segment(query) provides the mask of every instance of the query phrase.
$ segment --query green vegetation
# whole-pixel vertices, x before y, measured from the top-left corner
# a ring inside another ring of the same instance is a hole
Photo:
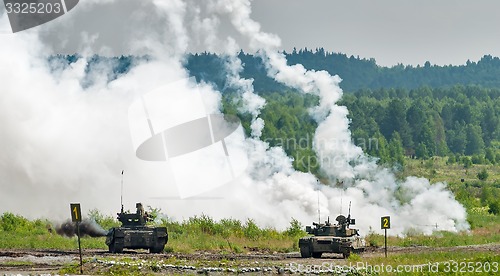
[[[342,79],[341,87],[346,91],[355,91],[361,89],[398,88],[411,89],[426,86],[436,88],[449,87],[457,84],[468,85],[478,85],[495,88],[500,87],[500,58],[486,55],[476,62],[464,61],[465,65],[453,66],[442,66],[432,65],[427,61],[423,66],[419,65],[415,66],[399,64],[390,68],[378,66],[375,59],[364,59],[339,53],[328,52],[321,48],[313,50],[305,48],[305,49],[294,50],[290,53],[283,52],[290,65],[301,63],[306,69],[324,70],[333,75],[339,75]],[[215,83],[223,92],[227,87],[224,72],[223,58],[211,53],[201,53],[188,55],[186,67],[196,79]],[[260,57],[245,53],[241,51],[238,56],[244,65],[242,76],[246,78],[253,78],[256,92],[282,91],[285,87],[268,77]]]
[[[278,231],[272,228],[259,228],[254,221],[250,219],[243,223],[238,220],[230,219],[223,219],[219,221],[215,221],[211,218],[205,215],[190,218],[182,222],[177,222],[167,219],[161,219],[161,225],[166,226],[169,232],[169,240],[166,250],[177,252],[191,252],[200,250],[238,253],[252,251],[287,252],[298,250],[297,239],[307,234],[303,231],[303,227],[297,220],[292,219],[290,226],[286,231]]]
[[[169,219],[157,219],[156,225],[167,226],[170,238],[164,251],[189,253],[200,250],[232,253],[250,252],[248,251],[288,252],[298,250],[297,239],[306,234],[303,230],[303,226],[296,220],[292,219],[289,228],[282,232],[272,228],[259,228],[254,221],[249,219],[245,223],[232,219],[224,219],[220,221],[216,221],[205,215],[193,217],[181,222],[176,222]],[[78,248],[77,239],[64,237],[55,233],[55,226],[48,221],[39,220],[31,221],[21,216],[10,213],[4,213],[0,218],[0,247],[5,249],[16,248],[35,249],[39,248],[50,249],[62,249],[73,250]],[[103,237],[99,238],[81,237],[82,247],[90,249],[107,249]],[[89,212],[89,217],[98,218],[97,223],[113,221],[110,225],[111,227],[119,224],[110,217],[103,216],[97,209]]]
[[[6,212],[0,216],[0,247],[5,249],[12,248],[39,249],[39,248],[50,249],[78,249],[77,238],[69,238],[63,237],[55,233],[55,229],[51,222],[39,219],[31,221],[21,216]],[[82,238],[82,247],[89,248],[102,248],[104,241],[102,238],[97,239],[87,238]]]
[[[393,270],[402,265],[406,266],[407,272],[404,271],[405,267],[400,267],[401,271],[397,274],[407,275],[424,274],[424,275],[449,274],[454,274],[495,275],[494,271],[499,271],[496,268],[500,261],[500,256],[497,254],[493,254],[485,252],[471,252],[449,251],[427,251],[423,248],[421,252],[413,253],[404,253],[389,255],[388,258],[382,257],[369,258],[364,265],[380,266],[382,263],[386,269],[389,265]],[[395,273],[389,273],[385,270],[379,274],[388,275]],[[492,271],[490,266],[496,266]],[[420,267],[409,267],[407,266],[422,266]],[[467,265],[471,266],[468,271]],[[379,266],[375,269],[381,269]],[[372,271],[376,268],[372,267]]]
[[[291,53],[283,52],[290,65],[301,63],[306,69],[324,70],[333,75],[338,75],[342,78],[341,87],[344,91],[356,91],[362,89],[376,90],[381,88],[410,89],[426,86],[433,88],[451,87],[457,84],[466,85],[478,85],[489,88],[500,88],[500,58],[485,54],[478,62],[464,61],[464,65],[453,66],[451,65],[445,66],[431,65],[429,61],[422,65],[415,66],[399,64],[391,67],[378,66],[375,59],[366,59],[339,53],[328,52],[321,48],[313,50],[307,48],[292,51]],[[187,56],[185,66],[191,75],[199,81],[203,80],[208,83],[212,83],[222,92],[230,91],[231,87],[227,83],[223,57],[209,52],[191,54]],[[242,62],[243,66],[242,78],[254,79],[255,92],[264,93],[270,91],[282,91],[286,88],[268,76],[260,57],[241,51],[238,56]],[[136,64],[148,59],[148,57],[128,56],[112,57],[94,56],[89,59],[87,66],[89,71],[103,63],[113,65],[113,74],[107,75],[111,80],[122,74],[126,73]],[[77,61],[81,57],[77,55],[57,55],[49,58],[50,64],[55,64],[54,59],[68,65]]]
[[[482,170],[475,173],[473,177],[484,181],[497,179],[496,169],[500,159],[500,90],[472,87],[455,86],[451,88],[433,89],[425,87],[409,91],[402,89],[361,90],[355,93],[346,93],[340,103],[348,108],[352,141],[371,156],[379,158],[379,163],[400,168],[405,167],[407,158],[422,160],[431,168],[436,157],[446,157],[446,164],[467,169],[479,164]],[[294,168],[301,171],[310,171],[320,177],[318,160],[312,148],[314,134],[317,124],[311,117],[308,110],[317,104],[319,98],[292,91],[284,92],[267,92],[261,95],[268,101],[260,116],[266,122],[261,139],[273,146],[281,146],[293,160]],[[225,93],[223,103],[223,113],[239,115],[248,134],[251,117],[247,114],[237,114],[238,106],[233,93]],[[435,175],[440,175],[437,169]]]
[[[416,67],[399,65],[390,68],[378,67],[373,59],[366,60],[338,53],[329,53],[320,48],[313,51],[307,49],[295,50],[291,53],[284,53],[290,64],[302,63],[308,69],[325,70],[333,75],[338,74],[343,80],[341,85],[345,92],[340,104],[348,108],[353,142],[364,149],[370,155],[379,158],[379,162],[391,166],[404,166],[405,156],[425,160],[435,156],[448,157],[447,162],[469,168],[474,164],[494,165],[500,163],[500,73],[500,58],[485,55],[479,62],[468,62],[462,66],[433,66],[429,63]],[[294,159],[294,167],[301,171],[310,171],[319,176],[318,160],[311,148],[316,124],[309,114],[309,108],[317,104],[318,99],[311,95],[303,95],[280,84],[269,78],[259,57],[240,52],[238,56],[244,65],[242,77],[252,79],[257,92],[268,101],[261,115],[266,124],[261,138],[273,145],[282,145],[288,155]],[[234,92],[226,82],[223,58],[211,53],[189,55],[186,60],[186,67],[192,76],[218,87],[223,93],[224,113],[239,115],[248,133],[251,117],[247,114],[238,114],[234,99]],[[123,57],[110,58],[95,56],[88,61],[89,68],[102,61],[113,63],[114,78],[130,70],[136,60],[143,60],[144,57]],[[52,56],[68,64],[75,62],[79,56]],[[477,176],[485,180],[490,177],[487,172]]]
[[[448,156],[449,164],[459,163],[467,167],[473,164],[496,164],[500,155],[500,91],[473,86],[454,86],[450,88],[434,89],[423,87],[408,91],[403,89],[381,89],[373,91],[363,90],[350,94],[345,94],[340,104],[345,105],[350,112],[349,116],[352,120],[351,128],[354,142],[363,141],[370,137],[376,137],[382,135],[387,142],[395,138],[400,145],[393,145],[406,156],[425,160],[433,156]],[[382,162],[392,161],[399,156],[379,147],[385,147],[384,143],[379,143],[377,151],[371,152],[368,148],[367,153],[381,158]]]
[[[378,66],[374,59],[363,59],[338,53],[329,53],[320,48],[313,51],[306,49],[284,53],[290,64],[302,63],[308,69],[325,70],[342,78],[343,97],[339,104],[348,107],[352,141],[371,156],[378,158],[378,163],[394,170],[400,179],[413,175],[427,178],[432,182],[444,182],[466,209],[471,231],[458,233],[440,231],[437,224],[434,234],[426,236],[408,231],[405,236],[389,238],[389,246],[425,247],[419,252],[393,254],[387,258],[377,257],[366,258],[362,255],[352,254],[347,261],[397,266],[401,264],[424,265],[430,262],[440,262],[438,267],[441,272],[449,260],[476,263],[500,262],[500,257],[494,252],[461,251],[453,247],[500,242],[500,86],[500,59],[487,55],[477,62],[468,62],[461,66],[432,66],[429,62],[417,67],[400,65],[388,68]],[[254,79],[255,91],[268,101],[260,117],[266,122],[261,139],[273,146],[281,146],[293,160],[294,168],[301,171],[310,171],[321,178],[322,174],[315,154],[312,148],[314,134],[317,124],[310,116],[309,109],[318,104],[318,98],[312,95],[305,95],[285,87],[268,77],[259,57],[240,52],[238,56],[244,65],[242,77]],[[167,226],[170,237],[165,252],[191,253],[197,251],[209,251],[224,254],[258,252],[285,252],[298,251],[297,239],[305,234],[299,221],[292,219],[289,228],[284,231],[258,227],[253,220],[240,221],[229,218],[217,221],[206,215],[196,216],[180,222],[162,217],[159,209],[150,208],[149,212],[156,218],[152,224]],[[47,220],[30,220],[11,213],[4,213],[0,218],[0,248],[77,249],[76,238],[66,238],[55,234],[54,226]],[[249,134],[251,115],[239,113],[236,94],[227,83],[223,59],[215,54],[203,53],[187,56],[186,65],[192,76],[213,84],[223,92],[223,113],[238,115],[245,129]],[[108,266],[95,274],[132,275],[143,275],[138,266]],[[164,263],[181,265],[233,266],[234,262],[179,260],[173,256]],[[113,58],[115,78],[129,70],[137,57]],[[97,210],[92,210],[88,215],[106,229],[118,225],[114,218],[103,215]],[[106,249],[104,238],[82,238],[83,248]],[[384,237],[370,232],[366,238],[370,245],[382,247]],[[68,265],[62,273],[77,273],[78,266]],[[78,56],[58,56],[69,64],[77,60]],[[88,62],[89,68],[106,58],[96,56]],[[157,266],[151,263],[149,273],[156,272]],[[124,258],[119,261],[135,262]],[[429,250],[438,247],[442,250]]]

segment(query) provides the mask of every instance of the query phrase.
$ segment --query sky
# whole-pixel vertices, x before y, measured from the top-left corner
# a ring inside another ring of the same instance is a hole
[[[486,54],[500,56],[500,18],[498,14],[500,2],[493,0],[470,1],[466,0],[378,0],[312,0],[308,1],[290,0],[255,0],[253,6],[253,17],[261,23],[264,30],[279,34],[286,50],[306,47],[310,48],[323,47],[328,51],[339,52],[364,58],[375,58],[378,64],[388,66],[399,64],[423,64],[427,61],[437,65],[464,64],[467,60],[476,61]]]
[[[493,0],[468,1],[464,0],[375,0],[253,0],[251,17],[261,24],[262,31],[276,34],[281,38],[282,50],[291,51],[294,47],[314,49],[320,47],[332,52],[339,52],[364,58],[374,58],[379,65],[388,66],[399,64],[423,65],[426,61],[439,65],[456,65],[465,64],[467,60],[476,61],[486,54],[500,57],[500,18],[497,14],[500,9],[500,2]],[[124,42],[131,33],[160,28],[165,25],[164,18],[160,17],[147,1],[123,0],[118,3],[111,1],[99,1],[104,4],[89,6],[80,5],[69,14],[39,28],[47,41],[53,41],[55,52],[66,53],[88,51],[89,47],[82,49],[82,45],[88,45],[88,40],[92,40],[94,47],[91,51],[106,55],[130,54],[125,50],[129,48]],[[225,30],[229,36],[239,37],[229,26],[229,22],[222,21],[220,27],[222,34]],[[217,49],[207,49],[192,42],[188,49],[192,51],[217,51]],[[241,46],[247,43],[238,41]]]

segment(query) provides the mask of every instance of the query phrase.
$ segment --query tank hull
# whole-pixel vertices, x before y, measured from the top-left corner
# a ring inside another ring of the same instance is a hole
[[[158,253],[162,252],[168,240],[168,235],[166,227],[154,227],[138,226],[136,227],[119,227],[111,228],[108,233],[106,239],[106,243],[111,253],[122,253],[124,248],[131,249],[149,249],[150,253]]]
[[[359,252],[363,251],[365,247],[365,243],[363,239],[357,236],[349,237],[325,236],[313,236],[309,237],[306,237],[299,239],[299,246],[302,259],[311,257],[318,258],[324,253],[333,253],[342,254],[344,258],[348,258],[351,252]]]

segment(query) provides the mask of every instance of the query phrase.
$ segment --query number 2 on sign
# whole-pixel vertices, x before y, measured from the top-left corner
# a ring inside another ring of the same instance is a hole
[[[391,225],[390,220],[390,216],[383,216],[385,217],[381,217],[381,228],[384,229],[390,229]]]

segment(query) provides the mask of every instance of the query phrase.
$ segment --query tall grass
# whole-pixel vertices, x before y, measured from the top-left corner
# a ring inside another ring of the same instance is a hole
[[[240,252],[256,250],[263,250],[283,252],[289,252],[297,249],[298,239],[306,234],[302,229],[302,225],[294,218],[290,223],[290,227],[285,231],[279,231],[273,228],[259,228],[254,221],[250,219],[243,223],[241,221],[233,219],[223,219],[217,222],[207,215],[202,215],[189,218],[181,222],[172,221],[167,218],[163,219],[160,225],[167,227],[169,234],[169,239],[168,250],[186,252],[190,252],[194,250],[213,250],[227,252]]]
[[[77,238],[69,238],[63,237],[55,233],[55,227],[50,221],[38,219],[31,221],[21,216],[6,212],[0,218],[0,248],[9,249],[15,248],[38,249],[63,249],[65,250],[78,249]],[[105,248],[103,238],[82,238],[81,241],[82,246],[86,248]]]
[[[301,223],[292,218],[289,227],[284,231],[279,231],[273,228],[261,228],[251,219],[242,221],[230,218],[217,221],[206,215],[195,216],[183,221],[174,221],[160,214],[160,209],[149,208],[148,212],[155,218],[149,225],[164,226],[168,228],[169,240],[165,250],[173,252],[191,252],[201,250],[206,250],[222,252],[250,252],[256,250],[274,252],[281,252],[298,251],[298,239],[306,234]],[[465,178],[464,182],[456,180],[479,168],[473,167],[464,172],[464,168],[457,165],[445,165],[445,159],[436,158],[432,163],[409,160],[402,174],[411,174],[423,176],[431,169],[438,172],[432,180],[440,180],[444,178],[452,181],[448,183],[448,187],[455,195],[456,199],[466,207],[468,221],[471,226],[471,231],[459,233],[452,233],[441,231],[437,231],[432,235],[427,236],[410,233],[404,237],[389,237],[389,245],[396,246],[449,246],[494,243],[500,242],[500,215],[491,213],[490,207],[500,199],[499,167],[490,167],[490,177],[488,182]],[[76,238],[67,238],[57,235],[53,225],[47,220],[29,220],[21,216],[6,212],[0,216],[0,248],[32,248],[73,249],[77,248]],[[88,217],[94,220],[105,229],[119,226],[119,222],[113,217],[104,215],[95,208],[89,212]],[[89,238],[83,237],[82,242],[83,248],[106,249],[104,238]],[[371,233],[366,238],[369,244],[377,246],[383,245],[383,236]]]
[[[286,231],[281,231],[271,228],[259,228],[254,221],[250,219],[243,223],[234,219],[224,219],[217,221],[206,215],[195,216],[181,222],[173,221],[167,218],[158,220],[152,225],[168,227],[169,239],[165,251],[190,252],[201,250],[224,252],[247,252],[255,250],[286,252],[297,250],[298,238],[307,234],[302,230],[303,226],[296,220],[292,219],[290,226]],[[70,238],[60,236],[55,233],[55,226],[46,220],[37,220],[31,221],[21,216],[10,213],[4,213],[0,218],[0,248],[56,249],[69,250],[78,248],[76,237]],[[92,218],[104,228],[108,228],[120,225],[112,218],[103,216],[98,210],[92,210],[89,215]],[[97,238],[81,237],[82,248],[106,249],[104,237]]]

